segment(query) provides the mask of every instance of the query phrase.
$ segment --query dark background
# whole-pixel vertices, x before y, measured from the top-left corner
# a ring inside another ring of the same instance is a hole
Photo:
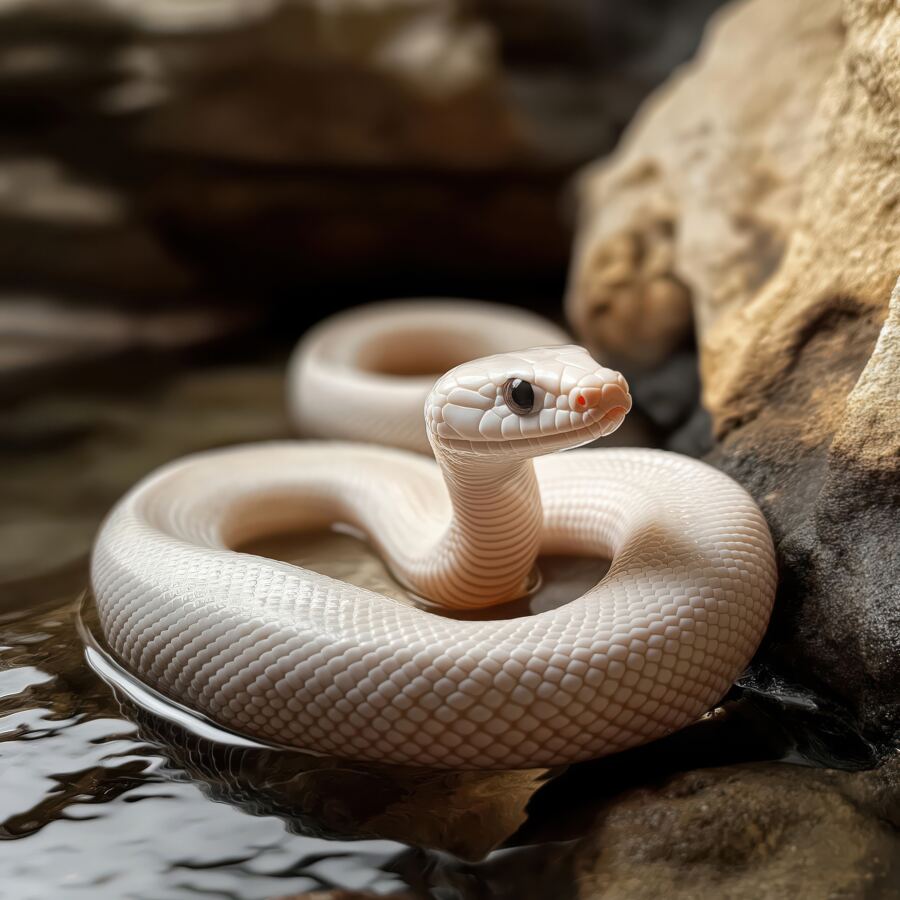
[[[0,11],[0,397],[16,403],[37,392],[58,391],[72,378],[141,379],[189,363],[283,353],[308,324],[344,306],[389,296],[456,295],[494,298],[529,306],[559,320],[573,225],[568,180],[581,165],[609,151],[644,96],[694,51],[715,0],[643,0],[627,4],[586,0],[491,0],[452,2],[180,4],[165,0],[125,4],[98,2],[25,3]]]

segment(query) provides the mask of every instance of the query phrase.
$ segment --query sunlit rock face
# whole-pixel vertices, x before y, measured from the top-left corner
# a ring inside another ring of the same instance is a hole
[[[900,618],[897,485],[900,472],[900,360],[895,310],[888,314],[889,300],[900,270],[900,12],[894,4],[849,0],[843,5],[817,0],[790,4],[756,0],[721,13],[695,63],[647,103],[617,154],[581,179],[582,224],[568,298],[571,321],[599,346],[629,358],[633,366],[658,364],[693,321],[697,331],[704,402],[712,418],[715,446],[710,459],[750,488],[768,516],[780,551],[781,589],[762,660],[841,695],[869,726],[891,733],[900,723]],[[632,319],[639,321],[643,342],[622,340]]]
[[[573,168],[610,147],[643,96],[692,50],[715,0],[607,5],[584,0],[468,3],[461,0],[199,0],[82,0],[0,0],[0,112],[6,140],[0,152],[0,301],[43,304],[43,315],[13,347],[17,372],[117,351],[201,344],[237,332],[275,306],[298,331],[324,312],[355,300],[428,289],[450,293],[551,295],[555,307],[570,240],[559,191]],[[117,308],[115,316],[51,319],[57,307]],[[306,289],[326,298],[327,307],[293,302]],[[24,331],[16,321],[0,324],[0,334]],[[161,308],[187,317],[152,318]]]
[[[802,192],[802,177],[814,153],[820,126],[812,115],[827,78],[834,69],[844,39],[839,0],[806,0],[792,4],[758,0],[722,11],[713,20],[697,58],[659,89],[636,116],[615,153],[584,170],[577,180],[580,223],[567,300],[567,313],[575,329],[627,364],[651,367],[664,360],[694,326],[704,336],[725,311],[742,308],[780,266]]]

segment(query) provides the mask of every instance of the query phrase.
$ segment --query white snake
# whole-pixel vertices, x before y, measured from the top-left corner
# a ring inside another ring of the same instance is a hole
[[[350,443],[273,443],[202,453],[165,466],[137,485],[113,509],[99,532],[92,559],[92,581],[103,629],[113,651],[148,684],[231,729],[277,743],[347,757],[435,767],[504,768],[548,766],[598,756],[646,742],[686,725],[720,699],[753,655],[768,622],[776,580],[772,542],[762,514],[742,487],[706,464],[670,453],[640,449],[586,450],[543,456],[605,435],[617,428],[631,404],[626,382],[575,346],[555,346],[495,355],[458,366],[437,380],[427,399],[424,425],[437,461],[401,450]],[[339,521],[360,529],[410,590],[436,603],[466,609],[520,596],[539,553],[596,555],[613,560],[599,585],[564,606],[531,616],[491,621],[456,620],[299,567],[233,550],[257,536],[291,528],[326,527]],[[347,391],[367,380],[346,357],[342,368],[309,342],[304,350],[333,368],[336,388],[321,399],[331,420],[354,405]],[[299,378],[293,395],[312,408],[321,402],[310,382]],[[364,397],[373,414],[391,410],[391,398],[370,390]],[[387,375],[373,380],[389,395],[393,384]],[[345,318],[347,346],[358,338]]]

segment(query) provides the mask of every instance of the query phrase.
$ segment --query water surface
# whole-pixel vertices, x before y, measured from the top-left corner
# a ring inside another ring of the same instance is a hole
[[[600,807],[618,792],[681,769],[756,759],[783,759],[805,765],[836,764],[852,768],[871,764],[871,751],[845,722],[821,709],[813,697],[749,680],[703,721],[663,741],[611,758],[559,769],[485,773],[417,770],[352,762],[264,746],[218,729],[129,686],[99,643],[90,666],[79,626],[97,641],[96,618],[86,588],[86,565],[83,560],[46,576],[12,584],[0,608],[0,842],[1,895],[22,900],[53,898],[265,898],[318,889],[339,888],[427,897],[565,897],[574,889],[566,849],[588,831]],[[364,544],[344,534],[276,537],[244,549],[303,564],[412,602]],[[532,598],[489,615],[518,615],[561,604],[597,581],[606,565],[599,560],[543,560],[544,586]]]

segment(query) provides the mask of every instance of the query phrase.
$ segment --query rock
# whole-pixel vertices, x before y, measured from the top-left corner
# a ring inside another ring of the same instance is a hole
[[[25,299],[0,301],[0,398],[6,393],[19,398],[28,387],[44,386],[55,381],[66,368],[134,353],[173,352],[233,335],[250,318],[240,311],[214,308],[161,311],[132,312],[110,308],[91,309],[43,298],[32,297]]]
[[[841,19],[835,3],[807,0],[792,4],[754,0],[721,14],[696,63],[647,104],[617,155],[582,178],[582,227],[568,301],[571,319],[598,343],[638,364],[654,364],[671,351],[677,336],[672,326],[684,299],[672,300],[658,329],[652,329],[653,299],[645,288],[664,276],[687,291],[698,336],[703,397],[716,443],[708,459],[741,481],[761,503],[772,528],[779,554],[781,584],[772,624],[758,660],[795,680],[819,686],[843,698],[867,726],[889,736],[900,727],[900,558],[900,495],[897,490],[900,447],[900,372],[896,312],[886,319],[890,291],[900,273],[900,9],[874,0],[846,0]],[[634,318],[644,323],[638,333],[647,343],[633,350],[620,337]],[[703,446],[695,435],[681,446]]]
[[[147,224],[140,221],[121,192],[97,183],[48,158],[0,157],[0,398],[8,394],[17,399],[65,376],[73,367],[119,359],[126,354],[165,355],[232,337],[259,318],[248,306],[230,306],[218,300],[186,266],[175,259]]]
[[[878,770],[860,773],[808,769],[778,764],[698,770],[675,776],[658,787],[641,788],[620,796],[599,813],[592,833],[576,845],[571,857],[578,897],[628,900],[722,898],[729,900],[776,900],[792,896],[807,898],[894,898],[900,885],[900,757],[894,756]]]
[[[766,653],[782,665],[811,674],[850,701],[870,726],[891,734],[900,724],[900,539],[900,293],[898,280],[884,327],[857,382],[847,390],[845,372],[835,368],[835,357],[847,352],[850,366],[857,357],[848,338],[864,341],[869,329],[849,321],[832,333],[823,328],[820,339],[829,350],[801,357],[802,377],[815,393],[832,390],[832,401],[842,413],[829,419],[824,398],[809,405],[821,444],[803,448],[800,426],[790,436],[790,423],[800,421],[804,390],[796,391],[791,405],[774,414],[765,409],[760,416],[724,439],[712,460],[745,480],[761,497],[767,516],[778,528],[782,583]],[[790,440],[801,445],[793,458]]]
[[[693,318],[701,340],[723,310],[743,307],[781,262],[802,188],[801,177],[813,154],[820,125],[810,116],[842,45],[839,0],[802,0],[790,3],[756,0],[720,12],[709,29],[697,59],[675,76],[642,107],[615,153],[583,171],[578,182],[580,224],[566,303],[568,318],[577,332],[626,365],[652,367],[667,357],[689,334]]]

